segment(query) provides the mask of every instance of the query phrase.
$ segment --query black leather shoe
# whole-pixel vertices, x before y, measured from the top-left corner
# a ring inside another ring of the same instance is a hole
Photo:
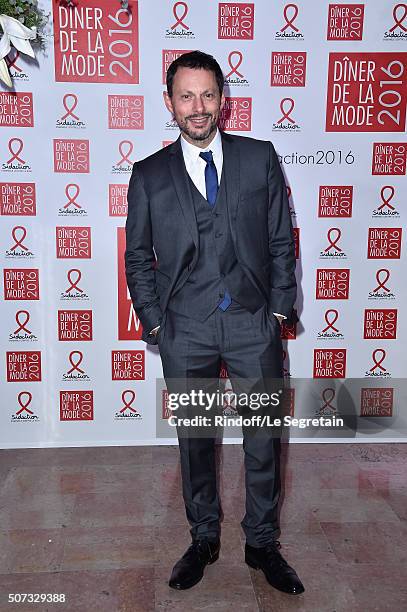
[[[279,551],[281,547],[280,542],[276,540],[264,547],[260,548],[256,548],[251,546],[246,543],[245,550],[245,561],[252,569],[262,569],[268,582],[275,588],[286,593],[297,594],[303,593],[305,589],[294,569],[289,566]]]
[[[198,540],[194,540],[180,560],[174,566],[169,582],[171,588],[182,590],[190,588],[197,584],[202,578],[204,574],[204,570],[205,566],[213,563],[219,558],[220,540],[212,541],[205,539]]]

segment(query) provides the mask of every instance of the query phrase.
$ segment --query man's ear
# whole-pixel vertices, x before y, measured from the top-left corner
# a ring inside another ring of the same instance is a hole
[[[169,95],[167,91],[164,91],[163,94],[164,101],[165,105],[168,110],[172,115],[174,114],[173,107],[170,96]]]

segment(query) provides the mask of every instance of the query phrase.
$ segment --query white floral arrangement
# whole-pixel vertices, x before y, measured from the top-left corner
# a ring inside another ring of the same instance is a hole
[[[43,41],[41,34],[48,20],[48,16],[38,7],[38,0],[0,0],[0,79],[9,87],[13,86],[6,59],[13,45],[19,52],[34,58],[35,56],[31,43],[35,42],[41,45]]]

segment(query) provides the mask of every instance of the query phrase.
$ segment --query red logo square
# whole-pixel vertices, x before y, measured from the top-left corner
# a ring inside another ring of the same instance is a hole
[[[402,228],[368,228],[368,251],[367,255],[368,259],[400,259],[401,253]]]
[[[4,300],[39,300],[40,296],[39,289],[39,269],[4,269],[3,275],[4,281]]]
[[[75,259],[84,258],[86,259],[91,258],[91,227],[56,227],[56,258],[70,258]]]
[[[388,340],[392,339],[396,339],[397,331],[397,309],[365,309],[364,320],[364,339],[384,339]]]
[[[108,127],[111,129],[127,129],[144,130],[144,96],[138,95],[108,95]]]
[[[353,190],[353,186],[319,186],[319,201],[318,216],[322,218],[334,217],[341,218],[348,218],[352,216]]]
[[[286,340],[295,340],[296,338],[296,323],[290,324],[287,323],[283,320],[281,327],[281,339]]]
[[[272,52],[271,61],[271,86],[296,87],[304,87],[306,80],[306,52]]]
[[[327,40],[362,40],[363,32],[364,8],[364,4],[330,4],[328,11],[328,19]]]
[[[252,98],[246,97],[226,97],[224,107],[221,113],[219,126],[220,125],[221,129],[229,131],[251,131],[252,111]]]
[[[117,228],[118,278],[118,340],[140,340],[142,333],[142,326],[134,310],[130,294],[127,285],[124,262],[124,255],[126,244],[125,228]]]
[[[124,184],[109,184],[109,216],[119,217],[123,216],[127,216],[128,208],[127,201],[127,197],[128,185]]]
[[[69,139],[53,139],[54,151],[54,172],[59,173],[90,173],[90,165],[89,142],[88,140]]]
[[[361,388],[360,416],[366,416],[388,417],[393,415],[393,402],[394,392],[393,388]]]
[[[169,393],[167,389],[163,389],[165,390],[162,390],[162,419],[167,420],[168,420],[173,413],[172,412],[169,407],[169,398],[168,400]]]
[[[36,216],[36,196],[35,183],[0,183],[0,215],[25,216]]]
[[[316,282],[316,299],[349,299],[350,269],[317,269]]]
[[[220,2],[218,6],[218,39],[233,39],[252,40],[254,36],[254,3]]]
[[[407,91],[407,81],[405,76],[407,69],[407,53],[394,52],[390,53],[329,53],[329,64],[327,89],[326,132],[404,132],[405,126]],[[397,72],[393,69],[397,66]]]
[[[58,310],[58,341],[92,341],[92,310]]]
[[[112,351],[112,380],[145,380],[145,350],[118,350],[116,351]]]
[[[34,382],[41,381],[41,351],[13,351],[11,352],[6,352],[7,378],[7,382]]]
[[[128,10],[123,9],[120,3],[115,0],[87,0],[84,5],[70,7],[57,0],[53,0],[54,51],[55,61],[55,81],[60,82],[116,83],[138,84],[139,80],[139,39],[138,0],[128,0]]]
[[[94,410],[93,391],[89,390],[78,390],[74,391],[60,391],[60,421],[91,421],[94,417]]]
[[[373,143],[372,168],[372,175],[390,175],[401,176],[406,174],[407,144],[403,143]]]
[[[314,349],[314,359],[313,378],[344,378],[346,371],[346,349]]]
[[[31,92],[0,92],[0,127],[34,127],[33,102],[33,97]]]

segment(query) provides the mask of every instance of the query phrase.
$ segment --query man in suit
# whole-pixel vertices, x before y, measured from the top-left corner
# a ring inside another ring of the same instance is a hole
[[[217,125],[225,100],[223,92],[224,77],[218,63],[212,56],[195,50],[176,59],[168,69],[164,102],[182,131],[177,141],[134,165],[129,187],[125,261],[127,281],[135,310],[143,326],[143,341],[158,345],[167,386],[174,379],[217,379],[222,359],[225,363],[231,381],[257,381],[257,387],[267,388],[265,380],[282,377],[281,319],[291,317],[296,293],[294,241],[284,178],[272,143],[220,132]],[[280,553],[277,507],[280,490],[279,459],[280,440],[268,430],[247,433],[243,427],[245,461],[246,513],[241,525],[246,536],[245,559],[249,566],[262,569],[271,586],[288,593],[302,593],[304,588],[294,569],[289,566]],[[173,568],[169,586],[179,589],[190,588],[202,579],[205,566],[217,560],[220,547],[220,504],[216,485],[215,440],[210,436],[181,436],[178,429],[183,495],[193,543]]]

